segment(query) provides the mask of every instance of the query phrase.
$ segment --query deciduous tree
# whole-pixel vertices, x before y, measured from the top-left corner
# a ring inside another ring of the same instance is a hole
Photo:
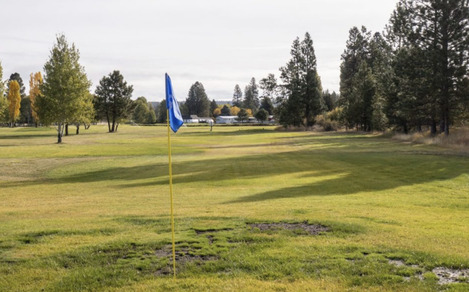
[[[35,101],[36,103],[36,98],[41,94],[40,89],[41,84],[42,86],[43,80],[42,75],[39,71],[35,73],[31,73],[30,75],[30,79],[29,83],[30,89],[29,94],[31,109],[32,116],[37,127],[39,120],[36,107]]]
[[[248,119],[249,115],[246,109],[243,108],[238,112],[237,117],[238,115],[238,120],[242,123],[246,120]]]
[[[268,119],[269,115],[269,113],[264,109],[262,108],[255,114],[255,118],[262,123],[266,121]]]
[[[13,127],[14,123],[18,119],[20,111],[21,98],[20,91],[20,87],[19,83],[15,80],[13,80],[9,82],[8,87],[8,93],[7,98],[9,103],[8,108],[9,106],[9,117],[10,127]]]
[[[55,123],[57,125],[58,143],[62,143],[62,138],[65,125],[75,122],[83,113],[86,109],[85,104],[90,105],[89,94],[89,89],[91,84],[86,75],[84,67],[80,65],[79,61],[80,55],[74,44],[69,45],[64,35],[58,35],[57,42],[52,48],[49,59],[44,66],[44,81],[40,87],[41,94],[35,99],[35,107],[42,123],[47,125]]]
[[[241,109],[240,108],[236,106],[232,106],[230,109],[230,115],[233,116],[237,116],[237,115]]]

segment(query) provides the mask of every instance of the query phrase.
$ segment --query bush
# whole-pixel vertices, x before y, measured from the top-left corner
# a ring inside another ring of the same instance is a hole
[[[341,121],[340,123],[341,112],[341,108],[335,108],[335,109],[322,115],[318,115],[316,118],[316,123],[323,128],[324,131],[335,131],[339,130],[342,126]]]

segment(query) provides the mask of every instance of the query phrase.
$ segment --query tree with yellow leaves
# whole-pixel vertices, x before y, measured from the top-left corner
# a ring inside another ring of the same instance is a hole
[[[230,109],[230,115],[233,116],[237,116],[240,110],[241,110],[240,108],[236,106],[232,106]]]
[[[13,80],[9,82],[8,87],[8,94],[7,98],[9,103],[9,117],[10,127],[12,127],[19,116],[20,110],[21,100],[20,87],[19,83],[15,80]]]
[[[35,102],[36,98],[37,97],[41,94],[40,90],[40,86],[43,82],[43,79],[40,71],[35,73],[31,73],[30,75],[30,79],[29,83],[30,87],[29,95],[31,106],[31,110],[34,121],[37,127],[39,119],[38,117],[37,110]]]

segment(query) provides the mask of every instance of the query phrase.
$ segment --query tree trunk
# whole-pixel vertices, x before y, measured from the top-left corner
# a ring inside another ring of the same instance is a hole
[[[444,132],[447,137],[449,134],[449,120],[448,115],[449,115],[446,111],[444,119]]]
[[[108,131],[111,132],[110,119],[108,111],[106,114],[106,117],[108,125]]]
[[[68,136],[69,135],[68,130],[68,123],[66,123],[65,126],[65,136]]]
[[[437,125],[435,120],[432,120],[431,125],[431,135],[434,136],[437,134]]]
[[[76,124],[76,135],[79,135],[79,132],[80,124]]]
[[[119,124],[120,123],[116,123],[115,132],[117,132]]]
[[[110,132],[114,132],[116,128],[115,129],[116,125],[115,117],[113,115],[112,123],[112,127]]]
[[[62,125],[60,122],[58,125],[58,142],[56,143],[62,143]]]

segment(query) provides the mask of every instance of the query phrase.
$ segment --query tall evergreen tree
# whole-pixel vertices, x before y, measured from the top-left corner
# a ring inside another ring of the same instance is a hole
[[[0,123],[7,122],[8,118],[7,119],[8,113],[8,102],[5,96],[5,84],[3,80],[3,69],[0,61]]]
[[[272,115],[274,111],[274,107],[273,102],[276,102],[279,96],[278,91],[279,91],[277,81],[274,74],[267,74],[269,75],[265,78],[261,79],[259,83],[262,90],[261,103],[259,109],[263,109],[267,111],[270,115]]]
[[[108,126],[108,132],[116,132],[121,121],[130,117],[132,113],[133,105],[131,98],[133,91],[133,85],[128,85],[123,76],[118,70],[113,70],[108,76],[104,76],[97,87],[95,93],[94,105],[98,118],[107,120]]]
[[[254,77],[252,77],[249,84],[245,87],[245,91],[244,98],[242,105],[244,108],[249,109],[253,112],[257,110],[259,106],[259,93],[258,86]]]
[[[353,27],[349,32],[349,38],[346,44],[346,48],[342,56],[340,90],[340,104],[343,108],[343,115],[348,127],[360,129],[366,131],[379,130],[383,130],[387,123],[387,119],[384,113],[385,107],[385,98],[391,71],[391,61],[390,49],[385,40],[380,33],[371,34],[363,25],[360,29]]]
[[[361,92],[356,90],[356,77],[360,67],[367,70],[369,66],[362,65],[368,61],[369,42],[372,34],[362,25],[361,30],[354,26],[349,32],[349,38],[346,43],[346,48],[341,57],[342,61],[340,69],[340,97],[341,95],[340,105],[344,108],[343,113],[347,126],[351,128],[359,126],[362,122],[363,113],[362,112],[363,105]]]
[[[210,104],[210,117],[214,117],[214,110],[218,108],[218,105],[216,101],[214,100],[216,99],[213,99]]]
[[[232,101],[232,105],[239,107],[243,106],[242,105],[243,100],[242,98],[243,94],[241,89],[239,85],[237,84],[236,84],[234,89]]]
[[[35,103],[38,110],[38,116],[42,123],[46,124],[57,123],[58,143],[62,143],[62,138],[64,125],[76,121],[86,108],[85,103],[89,103],[89,88],[92,84],[87,78],[84,67],[79,64],[79,53],[74,44],[69,45],[64,35],[57,36],[57,42],[52,49],[50,58],[44,66],[44,81],[40,88],[42,95],[38,96]]]
[[[188,96],[186,100],[186,103],[188,110],[189,115],[196,115],[200,117],[208,117],[210,109],[210,102],[205,91],[203,84],[197,81],[191,87],[189,91]]]
[[[338,100],[339,98],[336,92],[334,90],[332,93],[328,90],[327,89],[324,93],[323,91],[323,103],[325,107],[325,110],[330,111],[332,111],[337,105]]]
[[[317,72],[317,67],[315,54],[312,40],[308,32],[306,33],[303,41],[300,42],[298,38],[293,41],[291,52],[291,58],[285,67],[280,68],[283,85],[286,94],[285,98],[279,107],[279,122],[285,126],[289,125],[310,127],[314,125],[315,121],[315,116],[322,112],[323,108],[322,101],[322,88],[320,78]]]
[[[404,50],[411,53],[420,52],[419,69],[424,74],[399,75],[400,71],[396,70],[397,79],[412,84],[417,94],[414,98],[421,104],[427,104],[423,108],[434,135],[437,131],[437,125],[440,124],[441,131],[448,135],[450,127],[465,101],[465,97],[462,93],[461,89],[468,74],[469,55],[467,48],[469,44],[469,4],[467,0],[401,0],[391,16],[389,28],[391,40],[398,56]]]

